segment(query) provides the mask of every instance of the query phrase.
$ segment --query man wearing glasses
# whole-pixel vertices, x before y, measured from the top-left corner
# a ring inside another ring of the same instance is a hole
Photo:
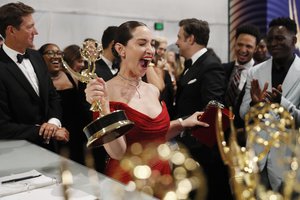
[[[51,145],[45,145],[50,142],[53,143],[51,139],[64,141],[68,141],[69,137],[68,131],[60,126],[61,110],[59,97],[55,90],[42,57],[37,51],[30,49],[33,45],[34,36],[38,34],[34,22],[32,15],[34,9],[20,2],[16,3],[10,3],[0,7],[0,33],[3,37],[5,41],[0,49],[0,139],[25,139],[40,145],[51,149]]]

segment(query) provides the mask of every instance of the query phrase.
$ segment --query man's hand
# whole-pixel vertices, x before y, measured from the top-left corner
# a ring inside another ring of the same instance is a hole
[[[59,128],[58,126],[50,123],[44,123],[40,126],[39,135],[43,137],[44,140],[48,141],[54,136],[56,132]]]
[[[267,92],[266,95],[266,101],[270,103],[279,103],[280,105],[282,94],[282,85],[278,85],[278,87],[276,88],[272,88],[272,92]]]
[[[264,102],[266,98],[267,90],[268,86],[268,82],[267,81],[264,85],[264,87],[262,91],[260,87],[257,79],[253,79],[251,82],[251,87],[250,92],[252,100],[252,103],[256,104],[260,102]]]

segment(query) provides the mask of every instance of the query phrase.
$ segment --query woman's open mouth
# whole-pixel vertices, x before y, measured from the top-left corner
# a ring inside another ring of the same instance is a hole
[[[143,68],[147,68],[152,59],[152,57],[144,57],[144,58],[140,60],[140,63]]]

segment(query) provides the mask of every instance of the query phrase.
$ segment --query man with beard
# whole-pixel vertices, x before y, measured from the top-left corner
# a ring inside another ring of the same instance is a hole
[[[234,120],[236,128],[240,128],[244,127],[244,123],[239,116],[239,110],[244,93],[244,85],[246,84],[247,72],[254,64],[253,56],[257,46],[259,39],[260,35],[259,31],[257,27],[253,25],[244,25],[236,28],[234,51],[236,57],[235,61],[223,64],[227,85],[227,89],[225,95],[225,103],[227,107],[232,107],[235,115],[235,120]]]

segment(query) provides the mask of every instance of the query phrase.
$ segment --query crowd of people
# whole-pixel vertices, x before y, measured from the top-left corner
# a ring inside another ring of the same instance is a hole
[[[87,67],[80,51],[80,46],[73,44],[61,50],[58,44],[48,43],[41,46],[38,50],[34,50],[34,37],[38,34],[33,17],[34,8],[20,2],[6,4],[0,7],[0,33],[3,38],[0,51],[0,139],[25,139],[56,152],[65,147],[69,149],[71,159],[84,165],[87,140],[82,129],[98,115],[88,110],[93,101],[100,101],[104,115],[117,110],[124,110],[129,120],[134,121],[134,126],[127,134],[93,150],[96,170],[127,184],[132,178],[131,174],[122,168],[120,162],[135,142],[145,145],[152,143],[161,144],[169,141],[185,144],[191,155],[202,167],[207,180],[208,192],[207,199],[216,199],[221,192],[223,199],[233,199],[229,184],[228,170],[221,158],[217,145],[210,147],[193,137],[189,132],[190,128],[201,126],[206,127],[210,125],[198,120],[208,104],[212,99],[232,108],[235,115],[234,123],[237,128],[244,130],[244,117],[250,107],[260,102],[278,103],[290,111],[298,126],[300,121],[300,88],[298,84],[300,80],[300,62],[295,50],[297,28],[295,22],[289,18],[276,18],[271,21],[266,36],[262,37],[257,27],[250,24],[242,25],[236,29],[234,49],[235,59],[228,63],[223,63],[213,50],[207,46],[210,36],[209,22],[193,18],[180,20],[179,24],[176,43],[178,50],[168,49],[167,38],[155,38],[148,27],[144,23],[136,21],[127,21],[118,26],[110,26],[103,32],[101,40],[103,48],[101,59],[96,61],[96,73],[98,77],[86,84],[79,81],[62,67],[62,57],[74,71],[79,73]],[[278,191],[283,184],[282,173],[273,168],[275,155],[269,153],[266,159],[259,166],[264,184],[268,188]],[[171,174],[171,165],[166,161],[156,158],[150,164],[151,170],[158,170],[162,174]]]

